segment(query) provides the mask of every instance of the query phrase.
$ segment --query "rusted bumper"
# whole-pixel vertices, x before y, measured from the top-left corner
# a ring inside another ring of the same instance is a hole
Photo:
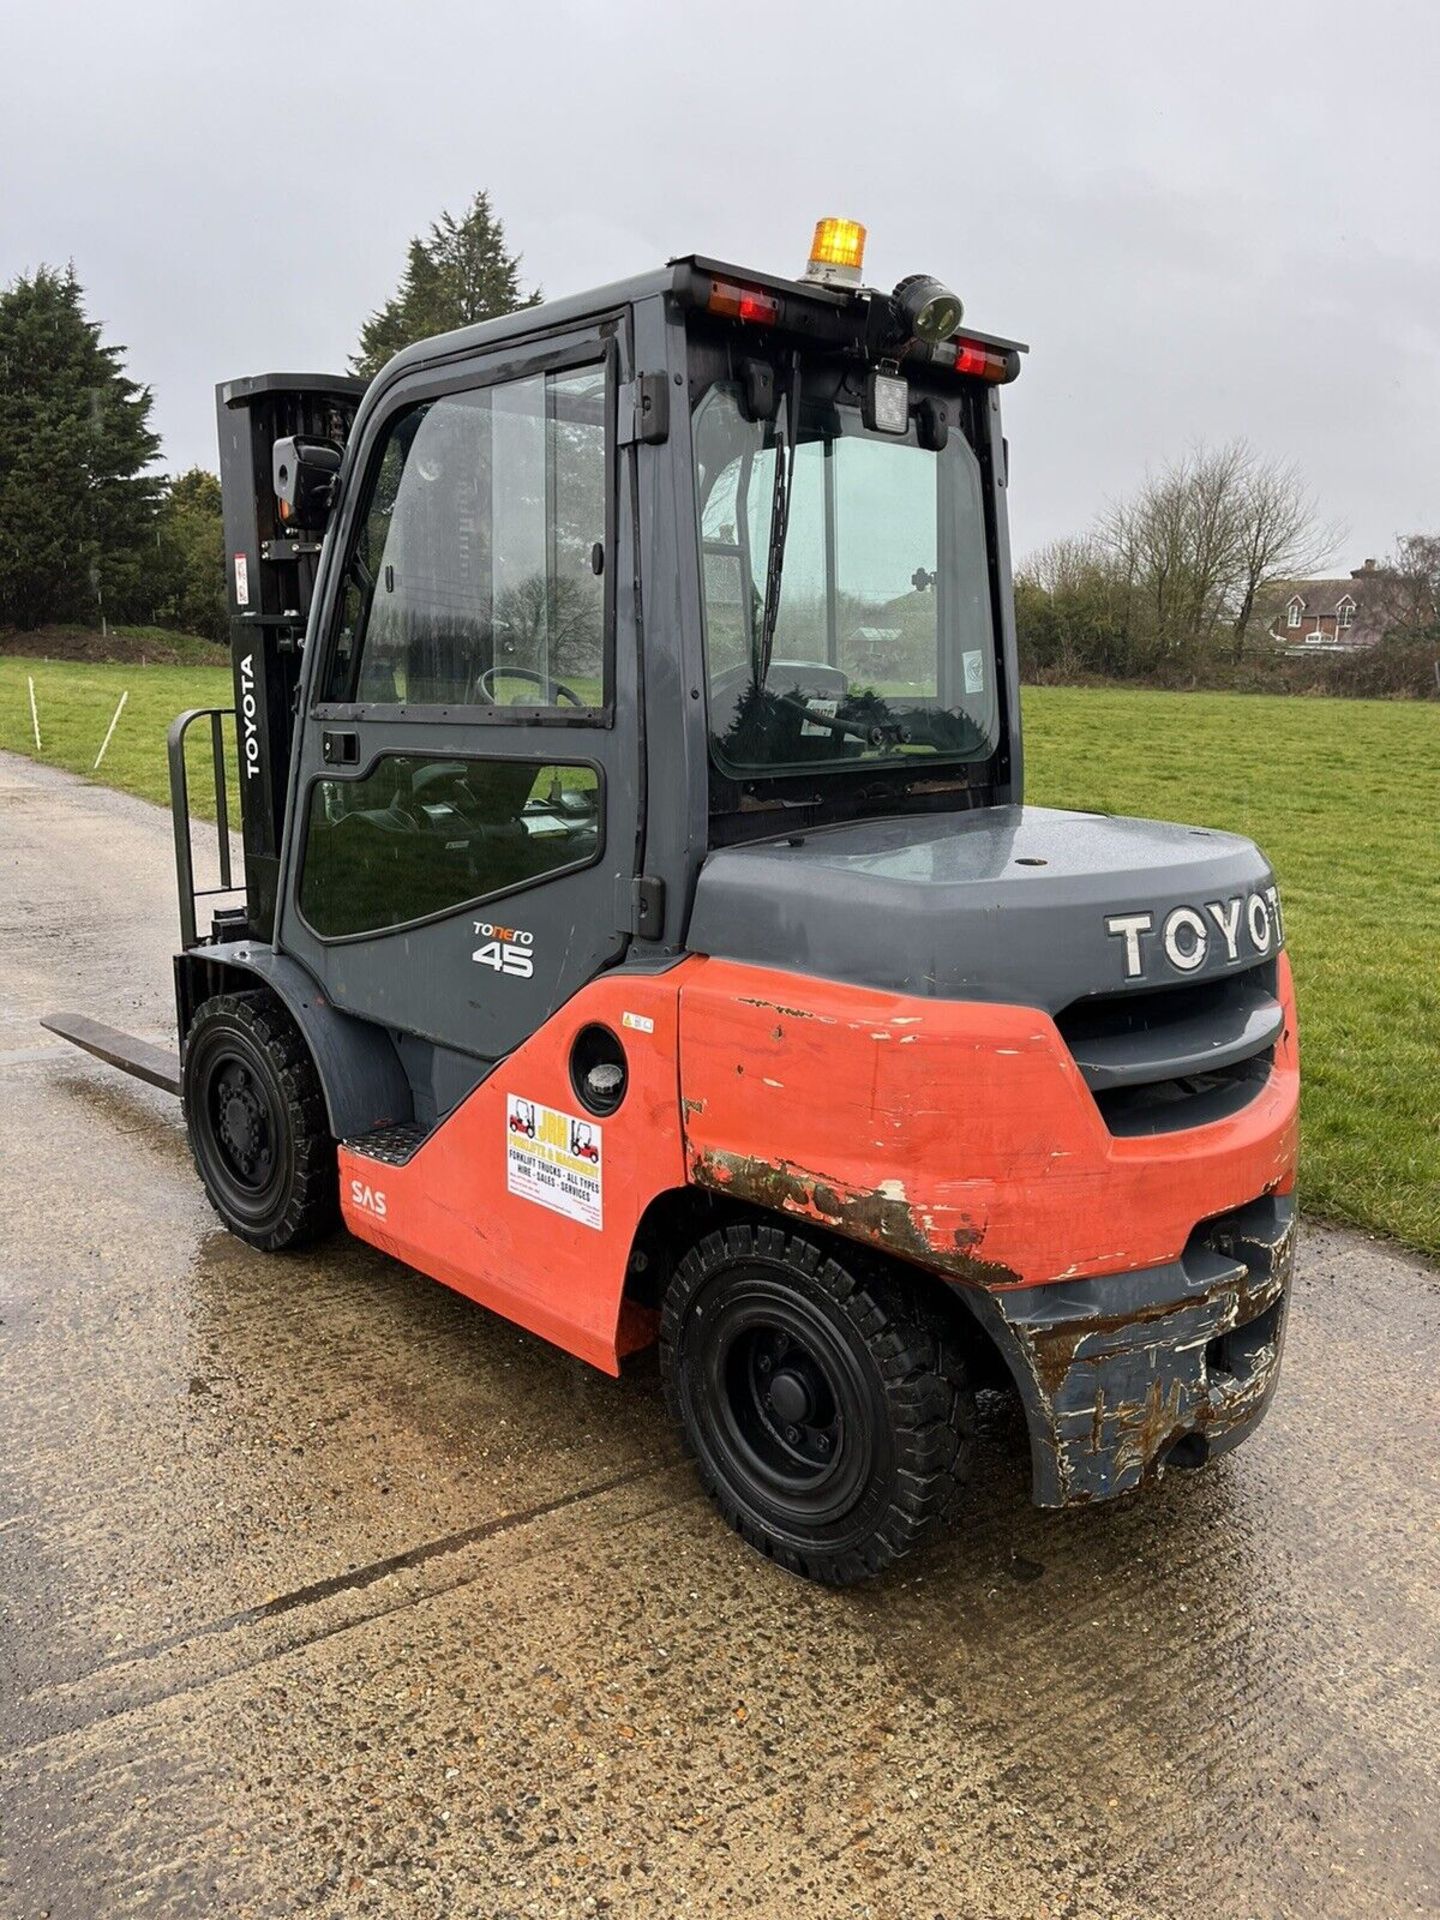
[[[1167,1465],[1194,1466],[1242,1442],[1261,1420],[1277,1380],[1293,1261],[1295,1204],[1289,1196],[1267,1196],[1197,1228],[1180,1259],[1167,1265],[1096,1278],[969,1296],[1005,1353],[1024,1403],[1031,1440],[1034,1502],[1052,1508],[1104,1500],[1132,1489],[1149,1473]]]

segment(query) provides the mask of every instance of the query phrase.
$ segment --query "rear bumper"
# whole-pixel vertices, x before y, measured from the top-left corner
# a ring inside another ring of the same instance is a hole
[[[1294,1202],[1289,1196],[1267,1196],[1199,1226],[1178,1261],[1119,1274],[969,1296],[1008,1360],[1023,1402],[1030,1434],[1035,1503],[1052,1508],[1096,1502],[1128,1491],[1166,1464],[1193,1466],[1244,1441],[1263,1417],[1278,1378],[1294,1253]]]

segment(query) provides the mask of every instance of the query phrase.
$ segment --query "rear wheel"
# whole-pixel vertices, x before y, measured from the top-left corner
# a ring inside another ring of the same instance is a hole
[[[945,1510],[970,1467],[974,1445],[974,1406],[961,1359],[943,1329],[902,1276],[835,1259],[806,1237],[766,1225],[738,1225],[707,1237],[684,1258],[668,1290],[662,1318],[661,1361],[668,1401],[697,1460],[701,1479],[727,1521],[752,1545],[795,1573],[831,1584],[846,1584],[877,1573],[914,1547]]]
[[[210,1202],[230,1232],[267,1251],[302,1245],[332,1229],[338,1217],[336,1156],[318,1076],[308,1049],[293,1020],[271,993],[259,990],[213,997],[199,1006],[186,1039],[181,1089],[192,1154]]]

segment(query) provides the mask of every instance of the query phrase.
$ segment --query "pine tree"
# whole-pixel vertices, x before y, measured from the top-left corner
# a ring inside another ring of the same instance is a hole
[[[428,239],[411,239],[406,270],[396,294],[364,323],[352,365],[357,374],[370,378],[397,352],[412,342],[536,304],[541,297],[538,288],[525,296],[520,289],[520,255],[506,252],[503,224],[491,211],[489,196],[481,190],[459,222],[447,211],[431,227]]]
[[[101,345],[99,325],[87,319],[73,267],[62,273],[43,267],[0,292],[0,623],[28,630],[55,621],[98,622],[102,614],[122,619],[147,605],[158,482],[144,472],[159,452],[159,438],[149,427],[152,393],[123,374],[123,349]]]

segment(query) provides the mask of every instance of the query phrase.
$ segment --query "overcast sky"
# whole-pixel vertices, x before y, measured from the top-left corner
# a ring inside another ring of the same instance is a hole
[[[131,373],[153,386],[167,466],[215,465],[212,389],[216,380],[271,368],[343,369],[362,318],[394,289],[409,236],[486,186],[532,281],[559,295],[695,250],[781,272],[801,271],[814,218],[839,212],[869,225],[868,280],[887,286],[909,271],[934,271],[962,293],[971,323],[1032,344],[1019,384],[1006,394],[1016,550],[1083,527],[1104,503],[1195,439],[1246,435],[1259,450],[1301,460],[1325,515],[1348,528],[1334,558],[1347,566],[1386,550],[1397,532],[1440,527],[1440,10],[1432,0],[1010,0],[1010,4],[607,0],[607,4],[418,0],[259,8],[194,0],[0,0],[4,111],[0,164],[0,277],[71,258],[108,340],[125,344]]]

